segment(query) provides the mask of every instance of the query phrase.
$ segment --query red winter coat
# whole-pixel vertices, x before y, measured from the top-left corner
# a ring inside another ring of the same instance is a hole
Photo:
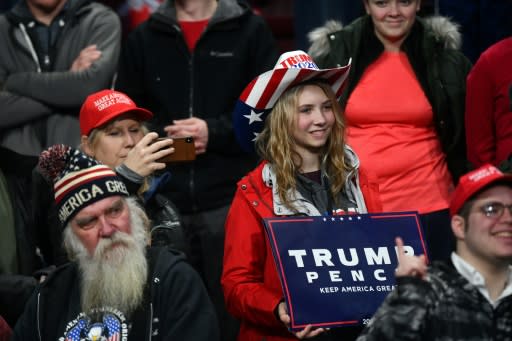
[[[262,178],[262,169],[266,163],[264,162],[238,182],[238,187],[227,218],[225,228],[226,232],[223,273],[221,279],[227,308],[230,313],[242,321],[238,337],[238,341],[275,341],[296,340],[295,336],[288,331],[284,325],[274,314],[274,309],[283,298],[282,290],[269,243],[265,235],[262,219],[275,216],[273,212],[272,188],[266,186]],[[377,184],[369,181],[365,172],[360,170],[359,175],[360,187],[364,197],[368,212],[376,213],[382,211]]]

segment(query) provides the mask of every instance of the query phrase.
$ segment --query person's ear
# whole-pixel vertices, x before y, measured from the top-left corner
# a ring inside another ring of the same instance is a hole
[[[370,13],[368,0],[363,0],[363,2],[365,9],[367,15],[371,14]]]
[[[454,235],[457,240],[465,240],[466,223],[465,219],[462,216],[458,215],[454,215],[451,219],[451,225],[452,231]]]
[[[94,157],[94,151],[89,141],[88,136],[82,135],[81,137],[81,141],[80,145],[83,152],[86,154],[91,157]]]

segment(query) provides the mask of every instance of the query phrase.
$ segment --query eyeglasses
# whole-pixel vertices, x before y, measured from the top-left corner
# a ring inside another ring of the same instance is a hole
[[[505,210],[506,207],[511,215],[512,215],[512,204],[508,205],[506,205],[500,202],[492,202],[484,205],[479,208],[480,212],[482,212],[486,217],[498,219],[502,216]]]

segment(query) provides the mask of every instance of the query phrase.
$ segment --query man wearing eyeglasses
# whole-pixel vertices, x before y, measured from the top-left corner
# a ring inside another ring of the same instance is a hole
[[[112,169],[99,163],[76,149],[57,144],[41,154],[38,167],[45,176],[54,183],[55,199],[59,218],[64,229],[64,244],[72,262],[57,269],[37,288],[15,328],[12,340],[112,340],[157,341],[162,340],[203,341],[218,340],[218,326],[214,309],[200,277],[185,260],[184,256],[167,248],[148,248],[148,218],[134,198],[130,198],[125,185]]]
[[[506,175],[493,166],[488,164],[461,177],[453,195],[450,206],[451,226],[456,239],[456,251],[451,254],[451,263],[435,262],[429,267],[425,276],[397,278],[398,287],[388,296],[358,340],[512,340],[512,235],[512,175]]]

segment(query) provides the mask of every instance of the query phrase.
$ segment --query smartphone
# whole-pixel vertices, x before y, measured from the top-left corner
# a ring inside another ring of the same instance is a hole
[[[193,137],[182,137],[178,138],[172,138],[174,143],[170,146],[175,148],[174,152],[156,161],[160,162],[169,163],[174,163],[187,162],[195,160],[196,156],[195,151],[194,141]],[[163,140],[168,138],[157,138],[155,142]]]

